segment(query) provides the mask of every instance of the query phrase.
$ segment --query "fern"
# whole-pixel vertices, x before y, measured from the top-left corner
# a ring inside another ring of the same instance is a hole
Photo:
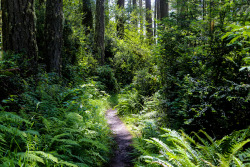
[[[204,131],[200,131],[207,139],[207,140],[200,137],[197,133],[193,133],[202,144],[196,141],[182,131],[179,133],[173,130],[169,129],[163,129],[166,133],[162,135],[164,141],[156,138],[148,139],[144,139],[149,143],[153,144],[160,149],[160,154],[154,155],[146,151],[142,151],[145,155],[141,157],[146,160],[145,162],[158,164],[162,166],[168,166],[191,167],[201,166],[220,167],[227,167],[231,166],[242,167],[248,165],[248,162],[244,160],[247,156],[249,160],[249,149],[244,152],[239,154],[239,151],[243,149],[244,145],[250,142],[250,139],[245,140],[244,141],[245,137],[241,138],[242,141],[234,142],[240,138],[235,139],[239,134],[234,132],[231,136],[227,136],[220,140],[215,140]],[[225,142],[228,144],[227,151],[225,151]],[[230,139],[230,142],[227,140]]]

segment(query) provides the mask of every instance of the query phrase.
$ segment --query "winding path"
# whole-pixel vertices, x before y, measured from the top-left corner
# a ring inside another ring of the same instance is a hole
[[[131,167],[133,166],[131,162],[132,158],[129,154],[132,150],[132,147],[130,146],[132,143],[132,136],[127,129],[125,125],[119,118],[117,115],[117,110],[115,110],[109,109],[106,114],[106,117],[109,125],[114,134],[115,140],[117,144],[117,147],[115,151],[115,154],[112,160],[111,159],[110,167]]]

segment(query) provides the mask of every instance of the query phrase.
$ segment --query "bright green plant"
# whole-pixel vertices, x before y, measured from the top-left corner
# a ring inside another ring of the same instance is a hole
[[[161,166],[173,167],[176,166],[180,167],[187,166],[185,167],[197,166],[224,167],[235,166],[239,167],[248,166],[249,154],[244,148],[245,145],[250,142],[249,135],[249,129],[244,130],[233,133],[231,135],[223,137],[221,140],[215,140],[204,131],[200,131],[201,134],[194,133],[195,137],[193,138],[186,134],[182,130],[180,133],[176,131],[169,129],[163,129],[165,133],[161,135],[161,139],[156,138],[144,139],[149,143],[155,145],[159,149],[160,153],[152,154],[154,153],[141,150],[144,154],[141,158],[145,160],[148,163],[157,164]],[[241,154],[248,155],[246,160],[242,158]],[[200,136],[206,137],[204,138]],[[245,154],[243,153],[245,150]]]

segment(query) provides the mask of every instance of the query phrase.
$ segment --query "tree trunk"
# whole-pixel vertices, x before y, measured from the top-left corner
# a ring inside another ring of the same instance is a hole
[[[144,31],[144,29],[143,20],[144,22],[143,9],[142,0],[139,0],[139,4],[140,10],[139,14],[140,22],[140,31],[142,35]]]
[[[93,27],[93,17],[91,5],[91,1],[89,0],[82,0],[83,4],[83,14],[84,12],[83,19],[83,26],[84,24],[87,28],[92,29]]]
[[[153,31],[154,29],[153,36],[156,37],[156,31],[157,31],[156,27],[157,13],[157,1],[155,0],[154,11],[154,27]]]
[[[133,9],[136,9],[137,5],[137,0],[133,0]]]
[[[118,38],[119,36],[122,40],[124,37],[124,21],[123,14],[122,15],[117,17],[117,30]],[[124,9],[124,0],[118,0],[117,3],[119,9],[122,10]],[[122,13],[124,12],[120,12]]]
[[[156,4],[157,12],[157,19],[160,20],[161,18],[161,11],[160,4],[160,0],[155,0]]]
[[[46,39],[47,47],[46,45],[47,50],[48,62],[48,70],[51,72],[56,72],[60,74],[61,59],[61,55],[63,42],[63,0],[47,0],[46,5],[46,12],[45,25]]]
[[[152,21],[151,6],[151,0],[146,0],[146,23],[147,21],[146,26],[147,38],[150,39],[151,39],[153,35],[152,26]]]
[[[95,26],[96,24],[95,31],[95,47],[97,54],[97,59],[99,60],[100,64],[104,65],[105,53],[104,37],[105,33],[105,10],[104,3],[105,5],[105,0],[96,0],[96,21]]]
[[[20,53],[24,53],[23,61],[28,61],[30,66],[27,72],[32,73],[36,73],[37,64],[38,50],[36,38],[35,17],[34,0],[1,0],[3,25],[2,24],[3,46],[3,51],[12,51],[17,54]]]
[[[138,21],[136,16],[135,19],[134,17],[132,23],[135,25],[136,31],[138,26]],[[133,11],[136,12],[137,6],[137,1],[135,0],[133,0]]]
[[[169,16],[169,8],[168,1],[166,0],[160,0],[160,19],[162,19]]]

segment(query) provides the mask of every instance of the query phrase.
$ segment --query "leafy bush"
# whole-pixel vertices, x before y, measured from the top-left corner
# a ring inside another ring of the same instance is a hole
[[[119,86],[116,79],[114,74],[113,69],[108,66],[102,66],[98,68],[97,69],[97,76],[99,77],[96,79],[102,83],[100,84],[104,86],[104,90],[108,92],[112,92],[114,93],[118,91],[119,90]]]

